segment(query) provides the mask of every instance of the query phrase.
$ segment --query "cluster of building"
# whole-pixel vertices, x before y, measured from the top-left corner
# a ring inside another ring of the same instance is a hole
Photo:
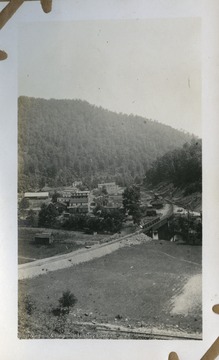
[[[57,205],[61,204],[65,205],[66,209],[69,213],[70,214],[83,213],[87,213],[91,212],[91,192],[89,191],[77,191],[73,192],[65,191],[57,198]]]
[[[82,181],[75,181],[72,186],[54,189],[48,187],[48,191],[34,192],[26,192],[23,197],[28,200],[29,206],[27,210],[32,209],[37,215],[40,210],[43,203],[50,204],[52,200],[52,196],[56,193],[57,197],[54,205],[59,212],[59,213],[72,214],[83,214],[92,213],[94,209],[98,203],[98,199],[103,195],[95,197],[94,191],[85,190],[81,191],[79,188],[83,185]],[[118,186],[114,181],[109,183],[104,183],[98,184],[97,191],[102,191],[104,188],[106,192],[107,202],[106,207],[114,208],[118,208],[122,206],[122,195],[123,189]]]

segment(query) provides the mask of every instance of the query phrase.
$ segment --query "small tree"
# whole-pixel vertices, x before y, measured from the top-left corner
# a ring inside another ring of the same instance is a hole
[[[38,221],[37,216],[31,208],[28,212],[28,215],[26,221],[27,219],[27,224],[30,226],[34,227],[37,226]]]
[[[19,208],[19,213],[21,214],[25,214],[27,209],[29,208],[30,204],[29,205],[29,200],[27,198],[23,197],[20,202],[19,205],[18,210]]]
[[[77,299],[74,294],[69,291],[71,290],[66,290],[68,291],[63,292],[62,296],[60,297],[59,302],[60,308],[67,308],[68,312],[69,312],[70,307],[72,307],[76,304],[77,300]]]
[[[202,239],[202,224],[200,223],[197,224],[195,219],[190,217],[186,217],[182,216],[183,217],[176,217],[169,221],[169,230],[171,234],[172,237],[176,234],[181,234],[182,237],[184,241],[188,244],[194,244],[197,239],[200,243]]]
[[[37,308],[36,307],[33,301],[30,296],[27,295],[24,299],[24,306],[25,310],[28,315],[32,315],[33,311]]]
[[[56,203],[57,202],[57,198],[61,196],[60,195],[56,190],[52,196],[52,203]]]
[[[137,208],[134,210],[132,215],[134,224],[140,225],[141,221],[142,214],[139,207],[135,207]]]
[[[107,195],[108,195],[108,194],[105,184],[102,188],[102,194]]]
[[[197,223],[196,227],[197,235],[197,239],[201,245],[202,241],[202,223]]]
[[[39,226],[43,226],[48,227],[53,226],[55,223],[56,217],[58,214],[53,204],[51,203],[48,205],[47,206],[44,202],[41,207],[41,209],[39,213],[39,220],[38,222]]]
[[[29,200],[27,198],[23,197],[20,202],[19,207],[19,209],[24,210],[22,209],[27,209],[29,206]]]
[[[140,223],[141,214],[140,209],[140,190],[139,186],[135,185],[133,185],[128,187],[124,190],[123,197],[123,204],[125,211],[127,211],[129,215],[132,215],[134,223]]]

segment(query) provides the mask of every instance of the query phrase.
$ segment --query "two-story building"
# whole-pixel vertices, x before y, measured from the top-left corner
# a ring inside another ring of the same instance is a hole
[[[57,198],[57,202],[66,204],[67,206],[67,211],[72,214],[77,213],[86,213],[90,212],[90,191],[76,191],[74,192],[63,192],[61,196]]]
[[[117,193],[119,189],[118,184],[117,186],[115,182],[111,182],[109,183],[104,183],[98,184],[98,189],[103,189],[105,188],[108,194],[117,194]]]
[[[80,213],[85,213],[90,212],[90,192],[88,191],[78,191],[74,193],[73,193],[69,201],[68,211],[71,213],[77,212]]]

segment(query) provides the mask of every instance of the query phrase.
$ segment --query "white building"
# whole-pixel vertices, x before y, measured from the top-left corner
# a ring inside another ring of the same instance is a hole
[[[24,195],[25,198],[35,200],[33,199],[37,200],[48,199],[49,197],[49,192],[26,192]]]
[[[82,181],[74,181],[72,185],[73,188],[74,186],[74,188],[83,184]]]
[[[112,183],[106,183],[98,184],[98,189],[102,189],[105,188],[108,194],[117,194],[117,193],[119,189],[118,184],[117,186],[115,182],[110,182]]]

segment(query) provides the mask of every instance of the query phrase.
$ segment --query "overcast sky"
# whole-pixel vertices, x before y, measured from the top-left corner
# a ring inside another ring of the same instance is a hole
[[[201,136],[201,23],[199,18],[173,18],[171,19],[120,20],[86,21],[62,22],[24,24],[19,27],[19,95],[24,95],[45,98],[56,98],[81,99],[102,107],[118,112],[137,114]]]

